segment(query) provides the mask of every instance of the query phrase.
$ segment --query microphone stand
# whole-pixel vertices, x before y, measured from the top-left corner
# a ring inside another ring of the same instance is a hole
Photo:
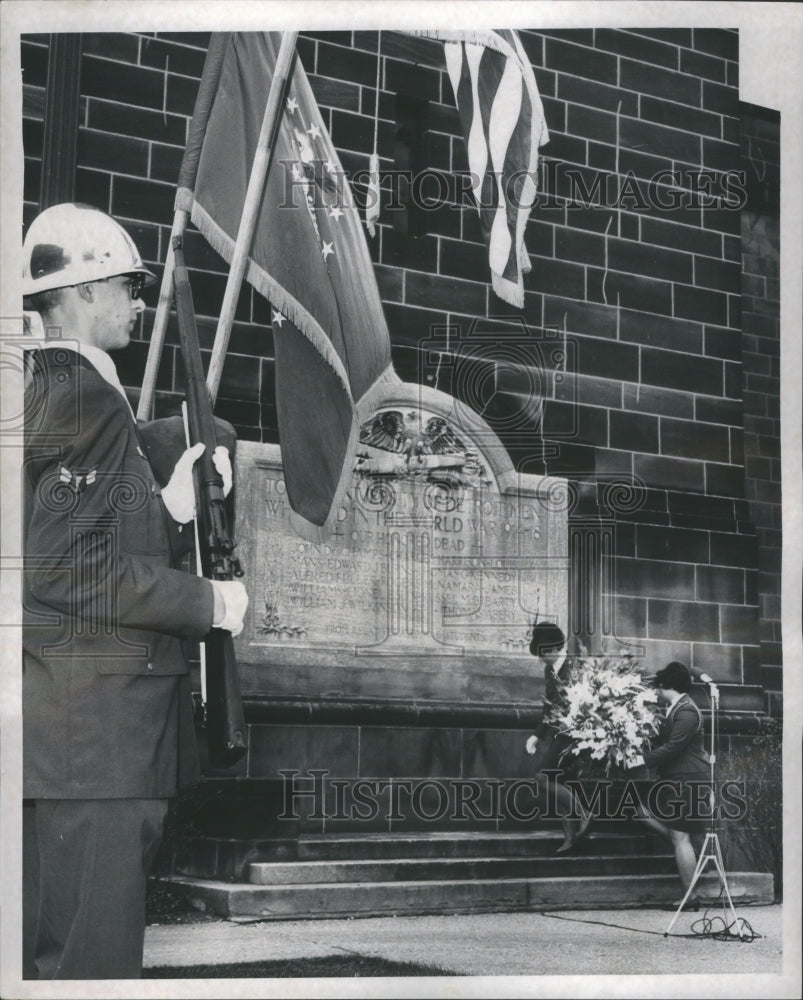
[[[728,908],[737,927],[739,938],[743,937],[742,927],[736,913],[730,893],[718,836],[715,829],[716,799],[715,769],[716,761],[716,736],[719,705],[719,690],[716,684],[708,680],[711,722],[710,735],[710,771],[711,795],[710,827],[706,835],[691,882],[669,925],[664,933],[664,937],[668,936],[709,863],[713,863],[723,890],[727,904],[723,900],[723,910],[727,916]]]

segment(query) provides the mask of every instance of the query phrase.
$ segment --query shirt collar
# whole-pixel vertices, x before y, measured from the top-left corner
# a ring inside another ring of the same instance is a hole
[[[667,711],[667,715],[675,708],[678,703],[683,697],[683,693],[679,692],[675,692],[673,697],[668,706]]]
[[[54,349],[67,347],[84,357],[94,367],[104,380],[121,394],[132,416],[136,419],[119,378],[114,361],[108,353],[97,347],[77,341],[67,341],[56,339],[47,341],[40,345],[40,349]]]

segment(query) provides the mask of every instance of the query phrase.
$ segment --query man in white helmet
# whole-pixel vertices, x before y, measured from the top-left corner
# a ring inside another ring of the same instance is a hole
[[[184,539],[180,527],[193,517],[192,465],[204,447],[198,444],[181,456],[168,483],[161,488],[146,454],[148,449],[107,352],[125,347],[143,309],[142,287],[155,281],[128,234],[109,216],[88,206],[64,203],[45,210],[33,222],[25,238],[23,286],[26,308],[39,312],[48,340],[34,352],[26,392],[26,419],[24,540],[25,554],[23,661],[24,795],[35,802],[39,876],[35,952],[36,975],[41,979],[134,978],[141,975],[147,875],[159,844],[168,800],[199,778],[188,669],[181,638],[201,638],[214,626],[240,632],[248,600],[241,582],[212,582],[173,568]],[[224,480],[232,481],[226,449],[214,457]]]

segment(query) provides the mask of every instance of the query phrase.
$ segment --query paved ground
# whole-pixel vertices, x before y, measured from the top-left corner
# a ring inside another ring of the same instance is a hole
[[[767,978],[782,973],[783,920],[781,906],[744,906],[737,911],[760,937],[751,942],[726,942],[691,936],[692,926],[703,913],[681,914],[669,938],[664,936],[673,913],[656,910],[573,911],[439,916],[418,916],[299,921],[220,921],[168,926],[151,925],[146,931],[145,967],[240,962],[351,954],[368,955],[438,967],[460,976],[626,975],[731,974],[760,973]],[[788,994],[750,992],[743,996]],[[710,915],[722,915],[722,909],[709,911]]]

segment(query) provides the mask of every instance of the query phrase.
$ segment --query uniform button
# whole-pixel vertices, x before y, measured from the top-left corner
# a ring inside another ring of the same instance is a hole
[[[152,672],[154,668],[152,663],[149,662],[147,665],[147,670],[150,672]]]

